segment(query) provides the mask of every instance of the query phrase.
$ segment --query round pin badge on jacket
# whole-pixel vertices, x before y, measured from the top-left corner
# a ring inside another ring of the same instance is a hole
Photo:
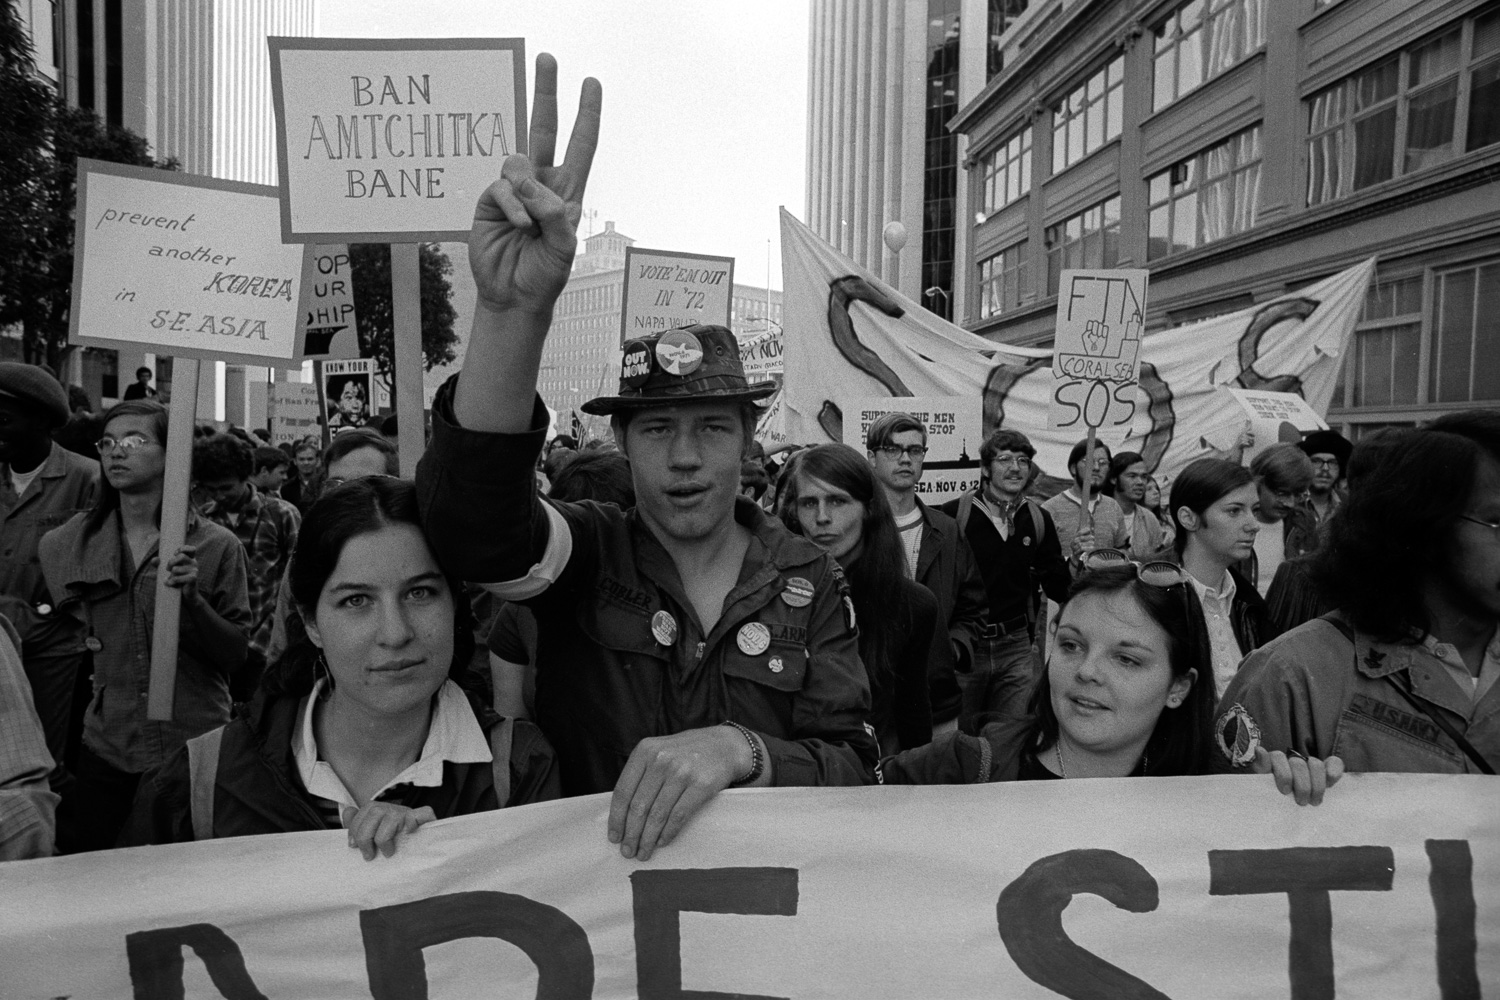
[[[651,622],[651,628],[653,636],[660,645],[671,646],[675,641],[678,631],[677,623],[671,614],[664,610],[659,610],[653,616]]]
[[[755,656],[765,652],[770,643],[770,630],[765,624],[758,622],[750,622],[741,627],[737,635],[737,645],[740,650],[747,655]]]
[[[656,357],[658,362],[665,371],[672,375],[683,376],[693,373],[702,365],[704,354],[703,347],[697,336],[687,330],[674,330],[664,333],[659,339],[656,346]]]
[[[813,586],[808,579],[797,577],[793,577],[788,579],[780,596],[784,603],[790,607],[799,608],[807,606],[811,603],[815,592]]]

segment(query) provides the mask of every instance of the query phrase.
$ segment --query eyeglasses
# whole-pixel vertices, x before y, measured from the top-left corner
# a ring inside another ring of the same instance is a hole
[[[905,447],[887,444],[877,447],[876,451],[891,460],[897,460],[903,456],[914,459],[919,459],[926,455],[928,449],[923,445],[910,445]]]
[[[128,454],[140,448],[153,443],[147,436],[139,433],[129,433],[118,439],[111,436],[101,437],[95,444],[97,450],[101,456],[107,455],[117,447]]]
[[[1188,574],[1177,564],[1161,560],[1155,560],[1143,563],[1132,560],[1126,552],[1111,548],[1093,549],[1085,554],[1082,563],[1085,570],[1095,570],[1128,565],[1133,566],[1140,581],[1149,586],[1167,588],[1188,582]]]
[[[1339,464],[1337,459],[1329,458],[1326,459],[1312,458],[1311,463],[1316,468],[1337,469]]]
[[[1031,460],[1024,456],[998,456],[993,459],[991,464],[1004,468],[1014,467],[1020,469],[1025,469],[1031,467]]]
[[[1500,523],[1496,523],[1480,519],[1471,515],[1463,514],[1459,514],[1458,519],[1467,521],[1490,529],[1497,539],[1500,539]]]

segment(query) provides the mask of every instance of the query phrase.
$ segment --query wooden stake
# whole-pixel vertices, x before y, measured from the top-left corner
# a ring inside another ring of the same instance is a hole
[[[419,245],[414,243],[391,244],[392,315],[393,333],[393,393],[398,422],[398,443],[402,478],[414,479],[417,463],[425,448],[425,427],[423,400],[423,353],[421,337],[420,278]]]
[[[1084,530],[1092,530],[1094,521],[1093,514],[1090,508],[1090,499],[1092,480],[1093,457],[1096,447],[1096,430],[1095,426],[1088,426],[1086,442],[1086,449],[1084,457],[1085,467],[1085,473],[1082,484],[1082,497],[1081,524]]]
[[[176,357],[174,361],[158,546],[158,563],[147,713],[148,720],[171,721],[173,717],[181,609],[181,591],[166,584],[166,564],[186,539],[192,459],[193,436],[200,385],[200,360],[192,358]]]

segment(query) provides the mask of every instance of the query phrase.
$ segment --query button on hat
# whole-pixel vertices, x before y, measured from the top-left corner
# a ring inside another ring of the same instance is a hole
[[[70,409],[66,392],[54,376],[38,366],[16,362],[0,362],[0,396],[11,398],[32,409],[44,414],[58,425],[66,423],[70,415]]]
[[[621,410],[696,401],[744,402],[762,399],[776,392],[775,382],[750,383],[745,377],[737,340],[728,328],[717,325],[696,325],[628,341],[623,349],[618,395],[593,398],[580,407],[586,413],[605,416]]]

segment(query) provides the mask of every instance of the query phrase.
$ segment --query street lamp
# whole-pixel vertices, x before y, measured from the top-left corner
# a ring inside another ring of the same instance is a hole
[[[937,314],[947,318],[950,301],[949,292],[940,286],[934,285],[924,290],[924,296],[929,299],[941,296],[943,300],[943,312]]]

